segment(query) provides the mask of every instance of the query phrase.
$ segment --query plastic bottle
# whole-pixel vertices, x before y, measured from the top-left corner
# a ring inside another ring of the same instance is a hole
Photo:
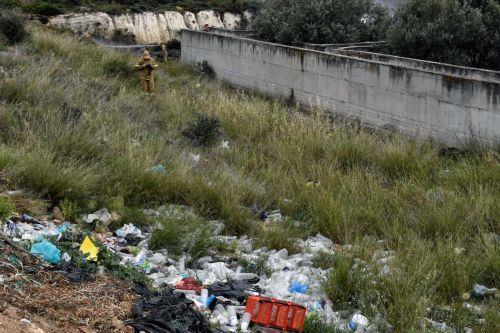
[[[203,305],[203,306],[207,307],[208,291],[207,289],[202,289],[200,293],[200,301]]]
[[[351,331],[359,332],[363,332],[364,330],[368,325],[369,324],[369,320],[364,316],[360,314],[354,314],[350,321],[349,320],[348,326]]]
[[[228,313],[222,304],[221,305],[220,303],[215,306],[215,310],[216,310],[227,318],[228,317],[229,317]]]
[[[185,257],[183,256],[179,258],[178,265],[178,269],[180,273],[184,273],[185,269]]]
[[[220,325],[223,326],[227,324],[228,323],[228,319],[222,314],[217,310],[214,310],[212,314],[212,316],[216,318]]]
[[[237,317],[235,308],[231,306],[228,306],[227,309],[228,316],[230,325],[234,327],[238,325],[238,319]]]
[[[246,332],[248,331],[249,323],[250,325],[251,314],[247,312],[245,312],[241,320],[241,326],[240,324],[241,331]]]

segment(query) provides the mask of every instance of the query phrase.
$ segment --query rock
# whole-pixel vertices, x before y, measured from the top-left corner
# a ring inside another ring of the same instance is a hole
[[[191,30],[196,30],[196,31],[200,30],[200,28],[196,20],[196,16],[194,13],[190,12],[185,12],[183,16],[186,27]]]
[[[135,29],[133,19],[130,15],[126,14],[121,15],[113,16],[114,27],[115,29],[113,38],[115,39],[120,38],[125,40],[123,41],[135,41]]]
[[[181,31],[184,29],[199,30],[206,24],[212,27],[220,28],[233,29],[239,28],[242,21],[240,14],[226,13],[224,16],[224,24],[221,20],[219,13],[209,10],[199,12],[197,15],[190,12],[181,13],[177,11],[168,11],[158,14],[151,12],[147,12],[131,14],[124,14],[111,16],[106,13],[100,12],[89,12],[54,16],[49,21],[49,26],[70,30],[82,36],[91,36],[128,43],[151,44],[156,44],[181,39]]]
[[[241,15],[237,14],[229,13],[224,13],[223,18],[223,24],[225,29],[232,30],[239,29],[241,24]]]
[[[49,20],[49,26],[51,26],[63,29],[68,29],[78,34],[87,35],[94,35],[109,39],[111,39],[115,30],[113,21],[108,14],[100,12],[88,13],[64,15],[60,15],[53,17]]]
[[[218,13],[212,10],[204,10],[206,11],[201,11],[197,14],[196,15],[196,20],[200,28],[203,28],[207,23],[209,27],[220,28],[224,28],[224,26]]]
[[[187,29],[187,27],[184,18],[180,13],[173,11],[166,11],[164,14],[168,29],[170,36],[171,39],[181,40],[181,32],[183,29]]]
[[[52,217],[57,220],[62,221],[66,220],[65,219],[60,208],[56,206],[56,207],[53,208],[52,213]]]
[[[152,12],[146,12],[142,13],[134,14],[133,19],[134,26],[135,32],[135,41],[138,43],[142,43],[146,44],[151,43],[159,43],[165,41],[165,36],[162,37],[159,27],[158,19],[157,15]]]

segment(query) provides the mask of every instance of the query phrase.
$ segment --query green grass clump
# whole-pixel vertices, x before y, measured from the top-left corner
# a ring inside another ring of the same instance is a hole
[[[15,208],[9,197],[4,196],[0,196],[0,220],[4,221],[11,216]]]
[[[178,63],[163,63],[155,73],[157,93],[151,96],[142,95],[135,75],[120,74],[134,69],[135,57],[100,48],[70,36],[39,28],[32,28],[32,37],[18,47],[16,59],[0,57],[0,64],[5,71],[0,87],[0,172],[13,183],[56,205],[67,200],[69,211],[91,212],[106,206],[122,215],[120,223],[148,224],[157,222],[145,220],[140,209],[172,204],[189,206],[191,214],[181,213],[181,219],[164,214],[150,246],[156,249],[166,246],[173,253],[191,252],[195,258],[206,248],[221,246],[207,242],[206,220],[225,220],[227,233],[255,237],[257,245],[295,250],[295,238],[321,233],[341,245],[352,244],[352,252],[342,251],[333,257],[315,258],[315,265],[333,270],[324,286],[334,302],[335,310],[357,307],[369,316],[380,313],[400,332],[419,331],[418,319],[428,316],[426,309],[434,305],[454,308],[449,324],[462,328],[469,320],[459,313],[462,293],[471,291],[474,282],[500,288],[500,246],[498,242],[500,215],[500,151],[494,147],[470,144],[462,153],[446,156],[440,153],[442,146],[413,141],[397,134],[389,136],[330,119],[321,109],[305,114],[279,101],[265,99],[198,75]],[[217,144],[194,146],[182,133],[201,112],[208,119],[217,119],[219,131],[229,143],[229,149]],[[489,311],[484,325],[470,325],[477,332],[495,331],[494,318],[499,306],[496,298],[483,304]],[[372,255],[375,250],[395,250],[395,257],[384,275]],[[280,210],[286,218],[280,223],[268,225],[252,208],[255,204],[263,211]],[[165,166],[165,173],[150,172],[157,163]],[[118,65],[104,69],[111,59],[120,59]],[[250,262],[256,271],[265,273],[266,268]]]

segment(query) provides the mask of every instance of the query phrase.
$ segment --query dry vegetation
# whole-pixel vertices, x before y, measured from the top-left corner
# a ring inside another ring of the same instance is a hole
[[[478,326],[462,308],[462,293],[470,291],[473,283],[483,283],[491,287],[500,287],[500,246],[498,241],[500,214],[500,152],[472,144],[463,153],[441,158],[438,145],[414,142],[394,134],[372,132],[330,120],[319,110],[306,115],[278,101],[273,101],[229,88],[224,84],[199,75],[177,63],[162,64],[157,73],[157,93],[153,96],[142,95],[132,70],[134,58],[78,41],[69,36],[33,27],[31,40],[9,50],[13,56],[0,56],[0,65],[4,71],[0,84],[0,165],[3,174],[15,183],[56,204],[64,202],[73,215],[105,206],[120,210],[178,202],[192,207],[205,219],[225,219],[228,233],[250,234],[269,247],[293,247],[293,237],[320,232],[343,244],[353,244],[353,250],[335,264],[336,272],[325,286],[335,303],[360,308],[368,315],[382,313],[400,331],[418,331],[418,318],[429,316],[427,308],[451,306],[452,311],[443,315],[437,309],[433,318],[444,320],[458,328],[469,326],[476,332],[500,331],[499,302],[492,300],[486,302],[486,323]],[[353,268],[349,256],[354,254],[371,262],[374,249],[389,249],[397,251],[393,269],[386,275],[345,279],[342,273]],[[195,147],[183,134],[200,113],[219,120],[222,138],[229,141],[229,149],[222,149],[219,144]],[[279,209],[293,220],[301,221],[307,227],[299,229],[288,220],[278,228],[262,230],[261,223],[250,207],[255,203],[264,209]],[[159,162],[165,166],[166,174],[146,170]],[[200,160],[195,162],[189,154],[200,154]]]

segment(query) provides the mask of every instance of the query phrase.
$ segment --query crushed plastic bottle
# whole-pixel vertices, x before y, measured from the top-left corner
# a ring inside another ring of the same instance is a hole
[[[348,324],[348,328],[352,331],[355,331],[356,333],[361,332],[369,325],[369,319],[364,316],[360,314],[354,314]]]

